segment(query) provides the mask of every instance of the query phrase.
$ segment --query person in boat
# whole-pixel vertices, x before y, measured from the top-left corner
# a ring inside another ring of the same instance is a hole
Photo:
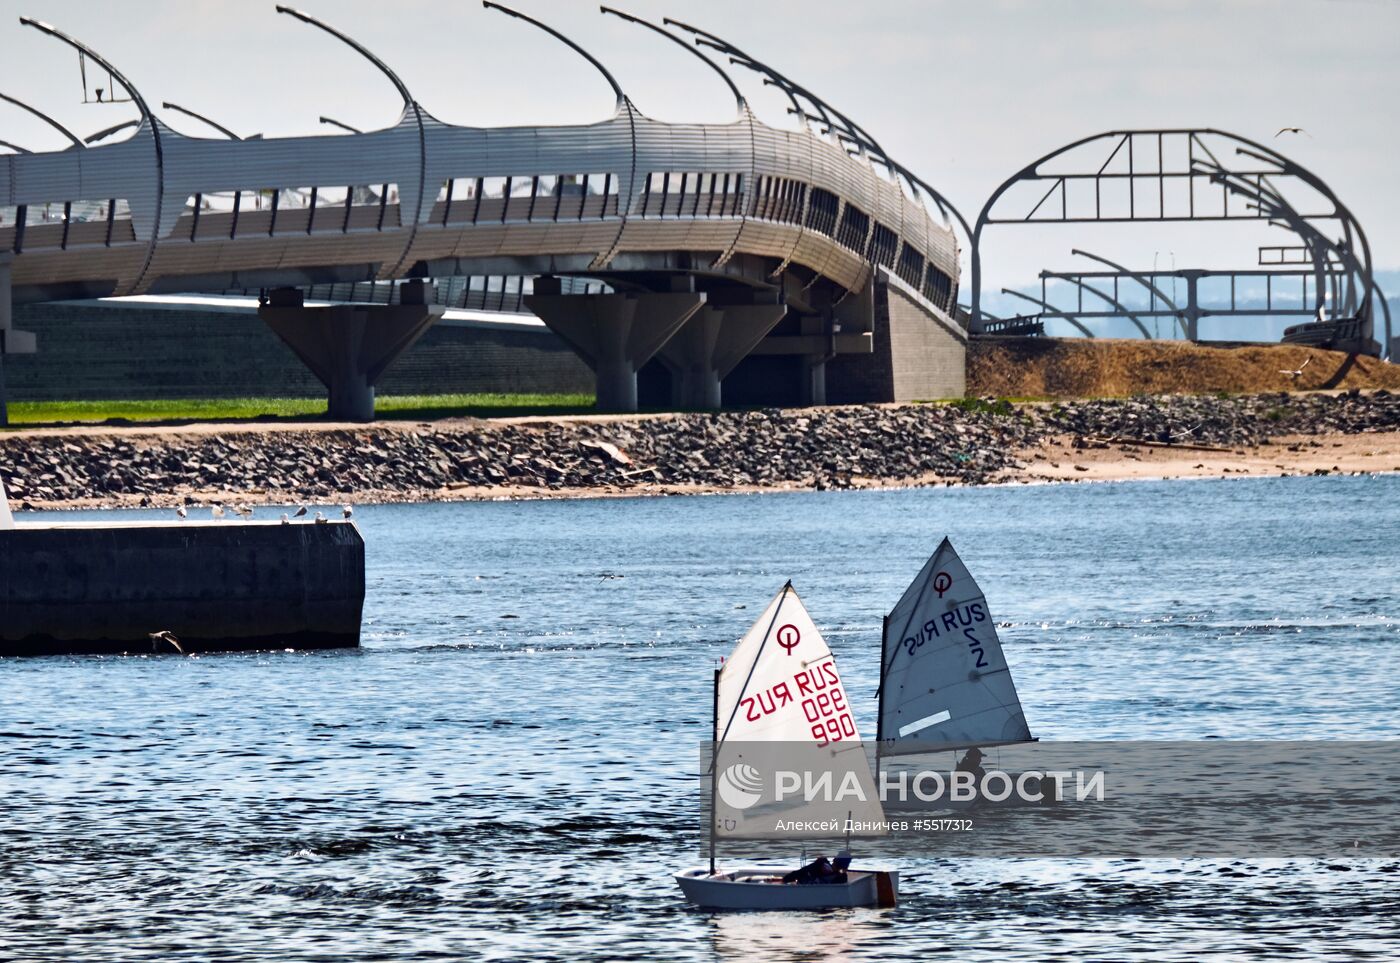
[[[844,868],[839,868],[835,865],[825,856],[821,856],[812,862],[785,875],[781,880],[785,883],[808,884],[843,884],[847,882],[847,875]]]
[[[971,773],[975,781],[980,782],[985,776],[985,771],[982,765],[984,755],[980,748],[974,746],[968,750],[955,767],[955,771]]]

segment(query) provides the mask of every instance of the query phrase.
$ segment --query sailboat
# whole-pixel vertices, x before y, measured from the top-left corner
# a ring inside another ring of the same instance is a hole
[[[715,671],[712,727],[713,749],[710,776],[709,864],[678,872],[675,877],[686,898],[702,907],[722,909],[809,909],[856,906],[892,906],[897,902],[898,872],[885,869],[851,869],[849,854],[842,852],[820,880],[789,867],[741,866],[720,869],[715,858],[717,834],[738,835],[747,822],[750,829],[771,806],[761,805],[763,774],[743,760],[760,761],[764,744],[791,766],[805,759],[827,760],[843,768],[870,790],[856,803],[839,802],[841,816],[867,824],[883,821],[883,814],[851,708],[830,650],[789,581],[772,600],[720,668]]]
[[[882,635],[882,662],[878,699],[877,772],[886,757],[987,748],[1034,742],[985,596],[946,536],[884,620]],[[885,800],[888,808],[928,808],[919,800]]]

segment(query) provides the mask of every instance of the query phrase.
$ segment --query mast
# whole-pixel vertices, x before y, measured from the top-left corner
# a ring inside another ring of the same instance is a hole
[[[880,777],[881,767],[881,749],[884,736],[883,731],[886,674],[888,668],[885,659],[889,618],[887,613],[882,620],[882,627],[880,657],[881,670],[877,690],[876,770],[875,774],[877,781]]]
[[[709,853],[710,875],[714,875],[716,871],[716,821],[717,817],[716,800],[718,770],[717,772],[719,687],[721,668],[715,667],[713,677],[712,726],[712,748],[710,774],[711,778],[709,834]]]

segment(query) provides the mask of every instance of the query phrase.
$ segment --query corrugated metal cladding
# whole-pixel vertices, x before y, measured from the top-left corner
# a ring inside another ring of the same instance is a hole
[[[927,266],[957,284],[957,244],[951,231],[865,159],[808,130],[779,130],[764,125],[747,111],[728,124],[670,124],[643,116],[628,102],[605,121],[578,126],[479,128],[452,126],[410,107],[392,127],[373,132],[237,141],[189,137],[148,119],[125,141],[82,149],[5,157],[0,167],[0,204],[8,208],[84,201],[119,207],[131,230],[37,230],[22,244],[16,230],[0,235],[16,250],[15,281],[25,285],[117,277],[119,293],[140,293],[163,277],[194,277],[260,269],[299,269],[374,264],[382,279],[420,260],[518,255],[584,255],[600,265],[627,249],[718,252],[720,264],[739,251],[801,265],[846,287],[863,286],[870,276],[872,239],[879,224],[898,235],[896,263]],[[836,225],[848,206],[869,218],[865,237],[840,240],[826,212],[811,214],[814,188],[837,199]],[[721,203],[664,203],[647,192],[651,174],[669,173],[668,190],[699,191],[702,176]],[[588,175],[588,198],[600,195],[605,177],[610,194],[591,207],[585,197],[566,209],[557,177],[578,190]],[[496,191],[509,178],[510,198],[473,196],[488,178]],[[306,201],[312,187],[347,200],[338,206]],[[438,197],[448,181],[464,186],[448,208]],[[263,201],[275,196],[291,207],[269,211]],[[155,163],[158,136],[164,165]]]

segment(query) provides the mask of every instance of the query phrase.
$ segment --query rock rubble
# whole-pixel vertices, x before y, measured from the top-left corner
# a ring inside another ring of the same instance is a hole
[[[1400,431],[1400,395],[1379,391],[1370,393],[1261,395],[1242,397],[1178,396],[1023,405],[976,399],[949,405],[868,406],[528,422],[448,422],[410,426],[384,423],[355,430],[273,427],[255,431],[26,434],[0,438],[0,473],[15,505],[78,502],[197,504],[221,500],[270,503],[336,499],[388,501],[441,497],[461,489],[625,491],[663,485],[713,488],[782,487],[838,488],[873,483],[990,483],[1019,465],[1026,452],[1054,438],[1134,440],[1173,444],[1251,446],[1280,435]]]

